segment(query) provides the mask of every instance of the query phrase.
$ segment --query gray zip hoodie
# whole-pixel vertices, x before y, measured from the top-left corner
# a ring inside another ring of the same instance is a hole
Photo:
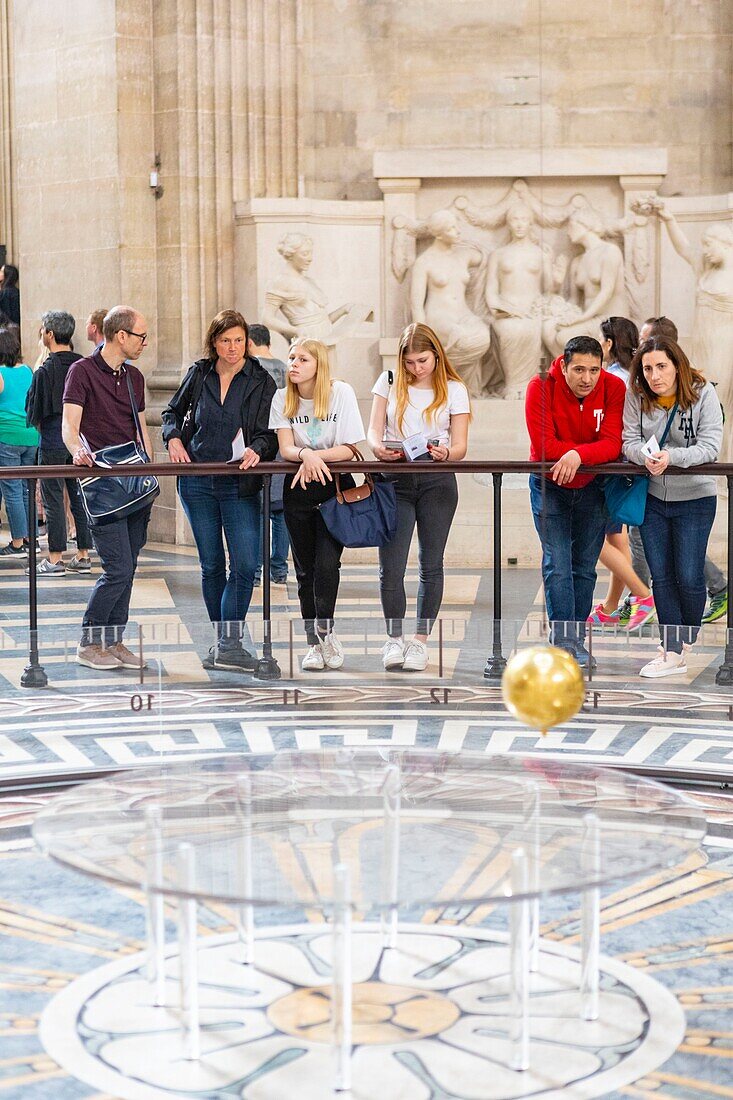
[[[677,410],[663,449],[669,453],[669,465],[685,468],[716,461],[721,447],[723,431],[722,411],[714,386],[707,381],[701,390],[698,401],[688,410]],[[670,412],[655,404],[650,412],[642,412],[640,397],[628,389],[625,401],[623,420],[623,451],[628,461],[643,466],[645,461],[640,447],[654,435],[661,441]],[[716,478],[708,475],[669,476],[665,475],[650,477],[649,493],[662,501],[690,500],[717,495]]]

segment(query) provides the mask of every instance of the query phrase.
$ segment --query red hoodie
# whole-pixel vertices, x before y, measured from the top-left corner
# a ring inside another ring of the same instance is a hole
[[[530,461],[546,461],[551,465],[570,450],[576,449],[584,466],[616,461],[621,453],[623,416],[626,388],[622,380],[602,370],[596,386],[582,401],[573,394],[566,381],[562,369],[562,356],[553,361],[546,379],[536,376],[530,381],[526,392],[525,414],[530,440]],[[594,479],[594,474],[580,473],[563,488],[580,489]]]

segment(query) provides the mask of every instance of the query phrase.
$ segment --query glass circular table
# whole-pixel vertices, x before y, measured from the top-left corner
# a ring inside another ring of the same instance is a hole
[[[164,942],[163,898],[179,898],[180,987],[185,1058],[199,1058],[196,902],[212,901],[235,906],[244,962],[254,965],[254,914],[257,909],[284,907],[327,914],[333,929],[332,1022],[337,1057],[336,1088],[349,1089],[352,1040],[351,917],[380,921],[384,950],[398,951],[398,913],[508,904],[510,923],[510,1065],[518,1071],[529,1066],[529,974],[538,967],[540,898],[570,892],[581,893],[580,1015],[588,1021],[598,1016],[600,887],[678,865],[700,845],[707,827],[700,808],[673,790],[626,773],[532,757],[362,749],[226,757],[128,772],[85,784],[55,798],[35,819],[33,835],[43,851],[62,864],[119,886],[141,888],[147,893],[149,973],[155,1004],[163,1004]]]

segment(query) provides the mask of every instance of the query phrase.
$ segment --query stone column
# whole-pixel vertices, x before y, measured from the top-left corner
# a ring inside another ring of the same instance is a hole
[[[296,41],[297,37],[298,0],[246,0],[247,34],[246,72],[248,100],[250,105],[248,135],[250,154],[249,188],[247,194],[238,194],[236,199],[294,197],[298,192],[298,86]]]
[[[0,0],[0,242],[6,246],[9,261],[14,261],[14,215],[13,202],[14,194],[12,132],[12,59],[10,47],[11,29],[9,6],[11,0]]]

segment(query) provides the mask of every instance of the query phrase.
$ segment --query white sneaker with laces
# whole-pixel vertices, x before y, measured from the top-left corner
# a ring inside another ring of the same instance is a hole
[[[426,644],[413,639],[405,648],[404,653],[403,669],[411,671],[424,671],[428,663],[428,652]]]
[[[336,637],[335,633],[331,632],[321,641],[321,646],[323,657],[326,667],[333,669],[338,669],[342,667],[344,663],[344,652],[341,644]]]
[[[655,678],[678,674],[687,673],[686,654],[687,646],[683,646],[683,652],[665,651],[661,645],[658,651],[659,655],[641,668],[639,675],[646,678]]]
[[[325,664],[322,649],[320,645],[311,645],[302,660],[301,666],[304,671],[315,671],[324,670]]]
[[[386,670],[402,668],[404,664],[405,654],[404,640],[396,638],[390,638],[382,648],[383,666]]]

